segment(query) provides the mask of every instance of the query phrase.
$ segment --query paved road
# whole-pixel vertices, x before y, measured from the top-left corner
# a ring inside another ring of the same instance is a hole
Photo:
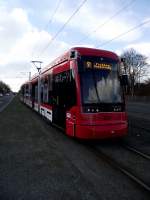
[[[141,101],[141,103],[137,102],[128,102],[127,105],[127,111],[130,117],[131,116],[138,118],[142,118],[148,120],[150,120],[150,104],[146,103],[142,103]]]
[[[9,103],[10,103],[14,96],[13,94],[8,95],[10,96],[6,96],[0,97],[0,112],[6,108]]]

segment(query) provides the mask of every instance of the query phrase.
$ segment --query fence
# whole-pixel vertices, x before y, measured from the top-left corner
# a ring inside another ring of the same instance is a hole
[[[141,102],[150,103],[150,96],[126,96],[127,101],[132,102]]]

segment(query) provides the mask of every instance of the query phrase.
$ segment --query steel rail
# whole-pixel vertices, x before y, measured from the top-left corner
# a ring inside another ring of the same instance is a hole
[[[148,160],[150,160],[150,155],[143,152],[142,152],[134,147],[132,147],[127,144],[122,144],[121,146],[126,149],[130,151],[135,153],[135,154],[139,155]]]
[[[103,160],[115,169],[116,169],[127,176],[129,178],[142,188],[148,192],[150,192],[150,185],[149,185],[142,180],[142,179],[138,177],[132,172],[128,170],[121,164],[115,160],[111,158],[111,157],[104,153],[100,150],[91,145],[88,145],[88,149],[92,152],[99,158]]]
[[[150,133],[150,129],[148,129],[144,127],[135,125],[131,122],[129,124],[129,128],[133,129],[132,128],[138,129],[145,130],[145,131]]]

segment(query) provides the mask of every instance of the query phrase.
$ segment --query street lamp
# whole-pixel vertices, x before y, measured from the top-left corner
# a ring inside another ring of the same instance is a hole
[[[41,64],[44,62],[40,61],[38,61],[34,60],[36,61],[31,61],[32,64],[33,62],[33,64],[36,68],[37,69],[39,74],[40,74],[41,70]]]
[[[36,60],[32,61],[31,61],[38,71],[38,111],[40,112],[41,96],[41,85],[40,87],[41,81],[40,77],[41,71],[41,64],[44,62],[40,61],[34,61]]]

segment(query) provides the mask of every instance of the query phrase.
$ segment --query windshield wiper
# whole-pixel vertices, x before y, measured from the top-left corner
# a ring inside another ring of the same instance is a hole
[[[92,73],[94,84],[95,89],[98,101],[98,103],[101,103],[100,97],[99,97],[97,88],[95,74],[93,68],[92,69]]]

